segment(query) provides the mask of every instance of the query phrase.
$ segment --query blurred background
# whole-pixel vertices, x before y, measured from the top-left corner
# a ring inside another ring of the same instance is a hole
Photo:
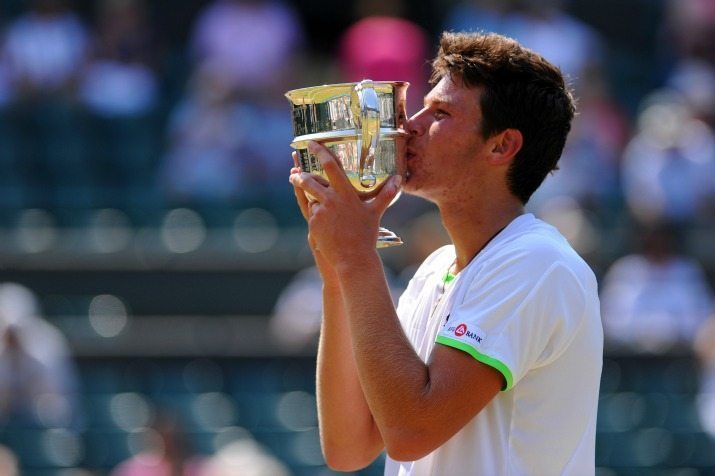
[[[287,182],[292,134],[286,89],[362,79],[410,81],[409,108],[418,111],[441,30],[493,30],[516,38],[563,68],[579,98],[579,111],[560,166],[531,201],[528,208],[560,229],[599,275],[607,344],[598,421],[597,462],[599,475],[634,474],[715,475],[715,318],[712,305],[715,262],[715,2],[706,0],[423,0],[413,2],[365,0],[0,0],[0,475],[123,476],[328,475],[318,445],[313,361],[320,318],[320,282],[305,244],[305,228]],[[396,297],[416,265],[446,238],[433,206],[404,195],[388,212],[382,223],[402,236],[407,245],[381,252]],[[359,474],[382,475],[381,459]]]

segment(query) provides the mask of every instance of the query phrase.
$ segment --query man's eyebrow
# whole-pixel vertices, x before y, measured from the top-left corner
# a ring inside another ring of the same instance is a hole
[[[444,98],[437,96],[426,96],[424,99],[424,103],[425,105],[430,104],[430,105],[439,107],[442,106],[447,106],[452,104],[452,103]]]

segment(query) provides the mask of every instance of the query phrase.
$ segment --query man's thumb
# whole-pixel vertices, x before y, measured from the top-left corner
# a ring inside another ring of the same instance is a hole
[[[403,178],[401,175],[395,175],[388,181],[375,198],[375,206],[383,210],[387,208],[395,197],[400,191]]]

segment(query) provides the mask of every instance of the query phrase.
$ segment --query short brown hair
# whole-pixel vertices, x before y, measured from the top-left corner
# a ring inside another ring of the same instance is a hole
[[[557,168],[557,163],[562,153],[575,111],[574,99],[560,70],[535,52],[523,47],[516,40],[495,34],[444,32],[441,38],[439,52],[432,65],[433,69],[430,81],[433,85],[444,77],[460,78],[467,87],[484,87],[480,102],[483,117],[482,132],[485,139],[508,128],[518,129],[523,135],[523,145],[511,165],[508,174],[508,185],[512,193],[525,203],[542,183],[548,173]]]

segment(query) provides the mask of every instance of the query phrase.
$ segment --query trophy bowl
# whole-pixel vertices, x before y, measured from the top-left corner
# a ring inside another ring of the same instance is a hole
[[[319,160],[308,151],[307,144],[311,140],[322,143],[337,157],[348,179],[362,200],[369,200],[375,196],[388,178],[394,175],[404,175],[407,133],[404,126],[407,119],[406,108],[406,93],[409,83],[397,81],[372,81],[368,79],[358,82],[316,86],[287,91],[286,96],[292,105],[292,120],[294,139],[291,145],[298,153],[300,169],[327,179]],[[386,229],[380,227],[377,248],[403,244],[398,236]]]

